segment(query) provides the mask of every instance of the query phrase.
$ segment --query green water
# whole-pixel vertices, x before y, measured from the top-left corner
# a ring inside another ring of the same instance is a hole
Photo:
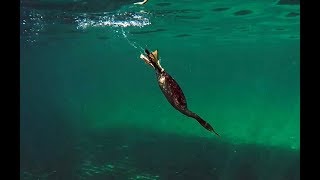
[[[116,130],[119,134],[129,133],[134,142],[134,136],[127,131],[155,133],[159,136],[181,137],[186,139],[199,138],[212,143],[227,143],[231,145],[251,145],[266,148],[280,148],[287,151],[300,153],[300,29],[300,5],[277,5],[276,1],[267,0],[259,1],[238,0],[234,1],[182,1],[151,0],[144,6],[134,6],[129,0],[118,6],[113,4],[114,9],[106,11],[98,7],[92,12],[77,4],[65,9],[50,9],[50,3],[45,2],[47,9],[42,6],[21,8],[21,12],[29,12],[21,18],[21,57],[20,61],[21,97],[21,151],[26,154],[37,150],[46,141],[52,142],[48,149],[59,146],[60,140],[66,138],[71,140],[65,144],[79,141],[87,133],[105,133]],[[187,99],[188,107],[212,125],[221,136],[220,138],[207,131],[194,120],[179,113],[168,103],[158,87],[154,71],[138,58],[145,48],[152,50],[158,49],[162,66],[179,83]]]

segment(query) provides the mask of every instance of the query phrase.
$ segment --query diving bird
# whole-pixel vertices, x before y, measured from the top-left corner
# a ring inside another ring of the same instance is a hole
[[[213,128],[209,123],[204,120],[199,116],[188,109],[186,99],[182,90],[176,81],[161,67],[159,59],[158,50],[151,52],[146,49],[145,50],[145,54],[141,54],[140,57],[144,62],[154,68],[158,82],[158,84],[162,92],[171,105],[177,110],[189,117],[191,117],[198,121],[203,127],[209,131],[214,133],[218,136],[220,136]]]

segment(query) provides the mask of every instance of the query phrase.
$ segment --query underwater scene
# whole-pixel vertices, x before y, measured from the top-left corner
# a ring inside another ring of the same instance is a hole
[[[20,0],[20,180],[300,180],[300,0],[174,0],[98,0]]]

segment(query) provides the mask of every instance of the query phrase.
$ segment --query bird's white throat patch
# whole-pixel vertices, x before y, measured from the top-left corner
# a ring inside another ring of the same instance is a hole
[[[163,76],[164,77],[160,77],[159,82],[162,84],[164,84],[165,81],[165,77]]]

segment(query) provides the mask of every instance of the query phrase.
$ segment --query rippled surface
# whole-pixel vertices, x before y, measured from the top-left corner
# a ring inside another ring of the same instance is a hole
[[[36,36],[40,33],[50,33],[60,26],[62,33],[65,31],[81,32],[81,30],[92,27],[140,27],[139,31],[131,28],[127,32],[145,31],[141,28],[148,29],[158,29],[170,26],[166,33],[179,37],[183,34],[188,34],[187,31],[196,33],[202,36],[209,36],[214,32],[216,40],[226,41],[230,40],[255,40],[260,38],[287,39],[299,39],[299,6],[290,6],[272,1],[244,2],[240,0],[232,1],[203,1],[196,3],[192,3],[192,1],[178,1],[174,3],[166,1],[158,1],[142,7],[132,5],[132,1],[70,1],[72,2],[47,1],[49,2],[32,0],[33,1],[21,1],[21,35],[31,41],[36,40],[31,36]],[[180,32],[180,34],[175,33]]]

